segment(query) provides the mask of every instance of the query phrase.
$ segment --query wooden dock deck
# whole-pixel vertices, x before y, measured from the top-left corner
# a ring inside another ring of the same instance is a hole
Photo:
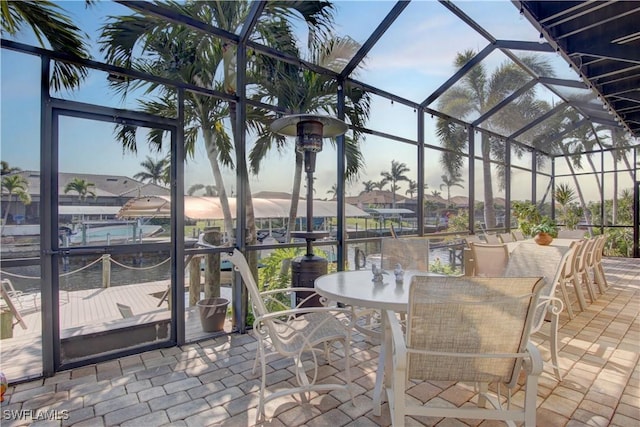
[[[141,323],[156,319],[170,319],[169,305],[165,300],[159,305],[163,293],[167,290],[168,281],[160,281],[87,290],[60,292],[60,332],[62,337],[82,334],[86,331],[95,331],[121,328],[134,318],[125,318],[116,304],[122,304],[130,307],[133,315]],[[32,310],[22,316],[27,328],[23,329],[19,324],[13,327],[13,337],[0,340],[0,351],[2,362],[2,370],[10,381],[26,379],[40,376],[42,371],[42,328],[42,312]],[[185,317],[187,341],[196,341],[216,334],[202,331],[198,310],[195,306],[186,308]],[[221,293],[223,298],[231,299],[231,288],[222,286]],[[231,321],[227,320],[225,327],[226,333],[231,331]],[[188,306],[188,292],[184,297]],[[14,364],[10,361],[20,361]]]

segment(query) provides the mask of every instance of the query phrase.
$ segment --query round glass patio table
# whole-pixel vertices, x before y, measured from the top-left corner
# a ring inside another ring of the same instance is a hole
[[[346,271],[330,273],[319,277],[315,280],[315,289],[318,294],[329,300],[359,307],[383,310],[391,310],[397,313],[407,313],[409,288],[412,276],[441,276],[441,274],[413,270],[405,271],[403,281],[396,283],[395,276],[392,271],[384,271],[382,283],[373,283],[373,274],[371,270],[359,270],[357,271]],[[381,315],[382,343],[379,355],[377,374],[373,397],[373,412],[376,417],[380,415],[382,385],[385,372],[388,368],[385,364],[386,353],[390,351],[390,341],[386,339],[385,315]],[[388,378],[390,373],[386,372]]]

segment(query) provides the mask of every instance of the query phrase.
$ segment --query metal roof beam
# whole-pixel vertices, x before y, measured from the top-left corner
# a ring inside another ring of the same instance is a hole
[[[547,119],[566,107],[567,104],[561,103],[556,106],[547,112],[520,129],[508,136],[509,139],[514,139],[531,129],[543,121]]]
[[[578,80],[574,80],[554,78],[544,77],[540,77],[539,81],[545,85],[561,86],[582,89],[588,89],[584,82]]]
[[[618,62],[603,61],[598,63],[598,65],[592,65],[584,68],[585,72],[589,74],[591,79],[596,80],[603,79],[627,73],[636,73],[640,69],[640,65],[627,66]]]
[[[633,102],[637,103],[640,102],[640,91],[625,91],[627,92],[622,92],[614,94],[609,95],[610,99],[619,99]]]
[[[478,118],[471,125],[475,127],[493,115],[527,91],[533,87],[538,82],[535,80],[530,80],[530,81],[497,104]]]
[[[250,11],[246,19],[239,36],[240,43],[245,43],[248,39],[251,33],[254,29],[259,17],[266,6],[266,2],[262,1],[253,1],[251,5]]]
[[[371,35],[345,67],[341,73],[343,79],[349,76],[382,36],[395,21],[404,9],[408,6],[409,2],[407,1],[398,1],[392,9],[374,31]]]
[[[604,7],[604,1],[600,5],[596,2],[597,3],[592,3],[591,7],[587,8],[587,3],[581,2],[574,6],[563,10],[561,12],[553,14],[539,21],[543,25],[551,27],[564,23],[568,22],[578,17],[588,14],[600,7]]]
[[[533,142],[537,147],[540,151],[540,145],[544,146],[546,145],[550,145],[558,141],[563,139],[567,134],[577,129],[582,126],[586,123],[588,123],[588,120],[584,119],[574,123],[570,126],[564,129],[558,134],[553,134],[548,137],[543,138]]]
[[[501,40],[497,40],[495,43],[496,47],[501,49],[518,50],[541,52],[554,53],[555,51],[551,45],[545,42],[546,43],[531,42],[523,41]]]
[[[495,45],[488,45],[480,52],[463,66],[443,84],[419,105],[425,107],[435,100],[447,90],[451,87],[469,71],[482,60],[490,54],[495,49]]]
[[[477,32],[493,45],[497,40],[485,29],[480,25],[473,20],[460,9],[456,6],[449,0],[440,0],[440,3],[462,21]]]
[[[615,44],[609,43],[596,46],[592,45],[582,44],[579,46],[575,46],[575,49],[571,52],[571,56],[578,55],[587,55],[600,58],[626,62],[636,64],[640,64],[640,50],[636,47]]]
[[[127,7],[138,11],[146,15],[151,15],[157,17],[162,18],[174,23],[184,25],[204,32],[221,38],[227,41],[235,43],[239,43],[239,36],[235,34],[219,28],[177,13],[165,7],[158,6],[157,4],[145,1],[125,0],[116,0],[114,1]]]
[[[616,21],[623,17],[636,13],[638,9],[630,9],[607,17],[603,19],[593,20],[585,21],[587,20],[579,20],[576,22],[575,29],[571,31],[563,31],[562,34],[556,37],[557,40],[562,40],[593,29],[603,26],[615,24]],[[603,8],[611,5],[613,3],[609,2],[603,1],[599,8]],[[549,28],[553,28],[555,24],[551,24]],[[621,4],[625,2],[620,2]]]

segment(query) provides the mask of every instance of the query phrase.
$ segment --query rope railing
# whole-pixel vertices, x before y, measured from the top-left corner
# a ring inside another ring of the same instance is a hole
[[[136,267],[127,265],[114,260],[108,253],[99,257],[88,264],[75,270],[63,273],[58,276],[63,277],[67,277],[87,269],[102,261],[103,265],[103,287],[110,287],[110,276],[111,264],[114,264],[129,270],[141,271],[145,271],[160,267],[170,261],[172,257],[169,257],[162,261],[154,265],[146,267]],[[34,280],[39,280],[41,276],[31,276],[9,272],[0,269],[0,276],[6,276],[16,278]]]
[[[134,267],[125,265],[110,258],[110,262],[119,266],[132,270],[136,270],[140,271],[144,270],[148,270],[159,267],[160,266],[170,261],[172,257],[168,257],[168,258],[155,265],[147,267]]]
[[[100,257],[85,266],[73,271],[60,274],[61,277],[70,276],[68,275],[74,274],[83,270],[87,269],[92,266],[96,264],[103,259]]]

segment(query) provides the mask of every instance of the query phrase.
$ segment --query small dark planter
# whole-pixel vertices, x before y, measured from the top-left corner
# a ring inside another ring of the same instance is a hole
[[[224,324],[229,300],[222,298],[208,298],[196,302],[199,309],[201,324],[204,332],[216,332],[224,330]]]

